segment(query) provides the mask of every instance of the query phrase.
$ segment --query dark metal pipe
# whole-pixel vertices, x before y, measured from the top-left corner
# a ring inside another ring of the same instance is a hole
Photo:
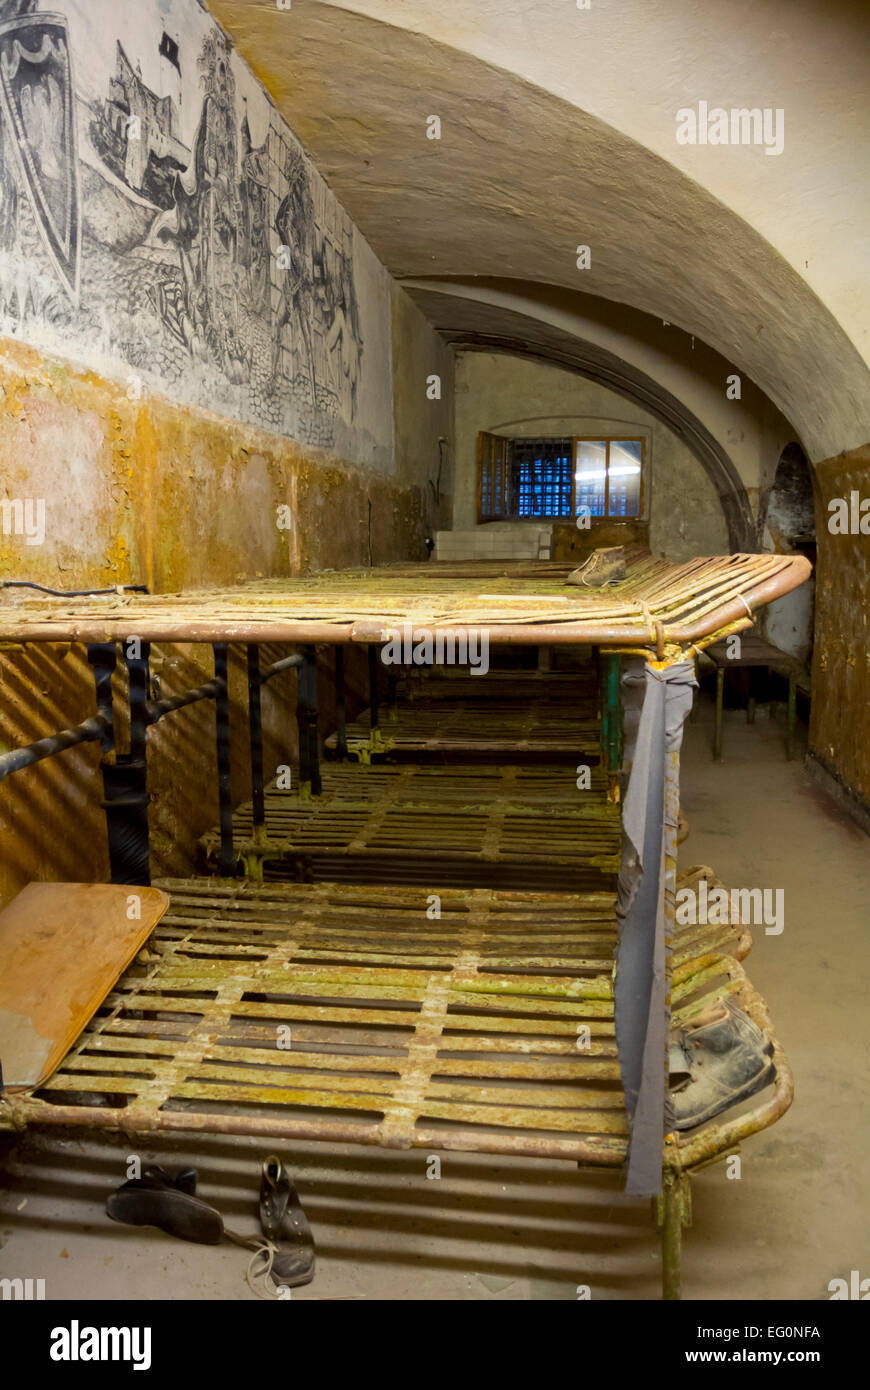
[[[117,661],[116,647],[114,643],[92,645],[87,648],[88,659],[94,671],[98,714],[107,721],[107,727],[101,739],[101,750],[104,758],[110,755],[114,747],[114,732],[112,680]]]
[[[345,680],[345,655],[343,647],[336,645],[335,650],[335,690],[336,712],[336,750],[339,757],[347,758],[346,703]]]
[[[111,730],[111,722],[101,713],[76,726],[23,747],[0,755],[0,781],[10,774],[79,744],[102,739],[107,730]]]
[[[378,668],[378,648],[373,644],[369,644],[368,651],[369,697],[370,721],[370,728],[374,729],[379,723]]]
[[[167,714],[200,701],[217,698],[221,690],[220,681],[212,680],[199,687],[191,689],[178,696],[164,699],[159,701],[146,701],[149,725],[155,724]]]
[[[228,645],[224,643],[213,643],[215,675],[215,683],[220,687],[216,695],[216,743],[219,801],[220,843],[219,871],[222,877],[234,876],[236,864],[233,846],[229,709],[228,682]]]
[[[265,811],[261,695],[263,677],[260,670],[259,647],[255,644],[249,644],[247,648],[249,721],[252,794],[252,818],[255,831],[265,825]]]
[[[278,661],[274,663],[261,672],[260,677],[260,684],[263,684],[278,674],[289,669],[302,667],[304,659],[301,655],[296,654]]]
[[[114,762],[105,757],[101,763],[104,791],[103,806],[106,812],[111,880],[117,884],[150,885],[150,840],[149,836],[146,741],[149,721],[148,702],[150,691],[150,643],[134,636],[122,640],[122,651],[128,674],[130,749],[128,754],[116,754]],[[130,654],[135,642],[137,655]]]
[[[297,720],[298,728],[301,790],[307,788],[312,795],[319,795],[322,790],[319,755],[316,647],[306,646],[303,650],[303,664],[300,670],[297,683]]]
[[[146,755],[146,736],[149,723],[150,673],[149,665],[150,655],[150,643],[136,638],[131,638],[122,644],[126,664],[128,669],[130,716],[130,757],[135,760],[144,760]],[[139,655],[133,656],[129,654],[130,644],[135,641],[139,645]]]

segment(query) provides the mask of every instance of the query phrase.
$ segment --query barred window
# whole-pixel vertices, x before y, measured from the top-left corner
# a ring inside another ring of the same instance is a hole
[[[478,436],[478,521],[501,519],[573,519],[585,512],[593,519],[636,518],[641,515],[643,491],[644,440],[640,438],[588,437],[508,438],[483,432]]]

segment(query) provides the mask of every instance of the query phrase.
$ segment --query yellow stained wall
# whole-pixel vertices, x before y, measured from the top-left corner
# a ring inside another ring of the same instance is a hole
[[[38,547],[0,529],[0,579],[24,578],[62,589],[141,583],[162,592],[326,568],[425,557],[422,499],[430,458],[421,461],[419,482],[412,481],[413,459],[407,455],[395,478],[364,470],[293,441],[148,394],[130,401],[122,387],[7,340],[0,345],[0,496],[46,500],[46,538]],[[104,880],[108,869],[98,745],[85,745],[14,774],[0,784],[0,904],[31,879]],[[197,838],[217,817],[213,704],[206,703],[175,713],[148,734],[153,874],[189,872],[194,865]],[[29,645],[0,650],[0,744],[5,751],[79,722],[94,712],[93,682],[83,647]],[[295,677],[285,673],[263,693],[266,776],[295,755]],[[153,667],[167,696],[200,683],[213,673],[209,647],[179,646],[153,650]],[[231,649],[234,800],[249,797],[244,652]],[[396,373],[397,400],[416,391],[428,361],[426,354],[416,367],[406,362]],[[332,656],[322,653],[323,723],[330,724]],[[278,529],[278,507],[291,507],[292,527]],[[350,685],[363,689],[361,667],[350,662]],[[404,297],[397,314],[419,315]],[[285,652],[264,649],[264,662]]]
[[[817,488],[817,535],[818,551],[815,598],[816,609],[810,754],[864,812],[870,814],[870,740],[866,734],[870,706],[870,534],[832,534],[829,529],[831,499],[840,498],[848,502],[854,490],[862,500],[870,497],[870,444],[813,465]]]

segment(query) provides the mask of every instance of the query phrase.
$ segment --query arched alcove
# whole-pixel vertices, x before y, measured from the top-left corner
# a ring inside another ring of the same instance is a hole
[[[815,503],[811,466],[800,444],[793,440],[782,449],[765,509],[762,548],[779,553],[799,552],[807,556],[815,567],[816,553]],[[764,629],[768,640],[801,660],[808,670],[812,655],[814,611],[814,585],[812,579],[798,590],[773,603],[765,610]]]

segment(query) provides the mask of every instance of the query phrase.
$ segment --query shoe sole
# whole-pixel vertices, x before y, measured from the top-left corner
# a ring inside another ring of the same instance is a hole
[[[197,1199],[178,1191],[156,1192],[148,1189],[139,1191],[115,1192],[106,1201],[106,1213],[115,1221],[133,1226],[150,1226],[190,1242],[211,1245],[219,1245],[223,1237],[223,1223],[220,1214]]]

